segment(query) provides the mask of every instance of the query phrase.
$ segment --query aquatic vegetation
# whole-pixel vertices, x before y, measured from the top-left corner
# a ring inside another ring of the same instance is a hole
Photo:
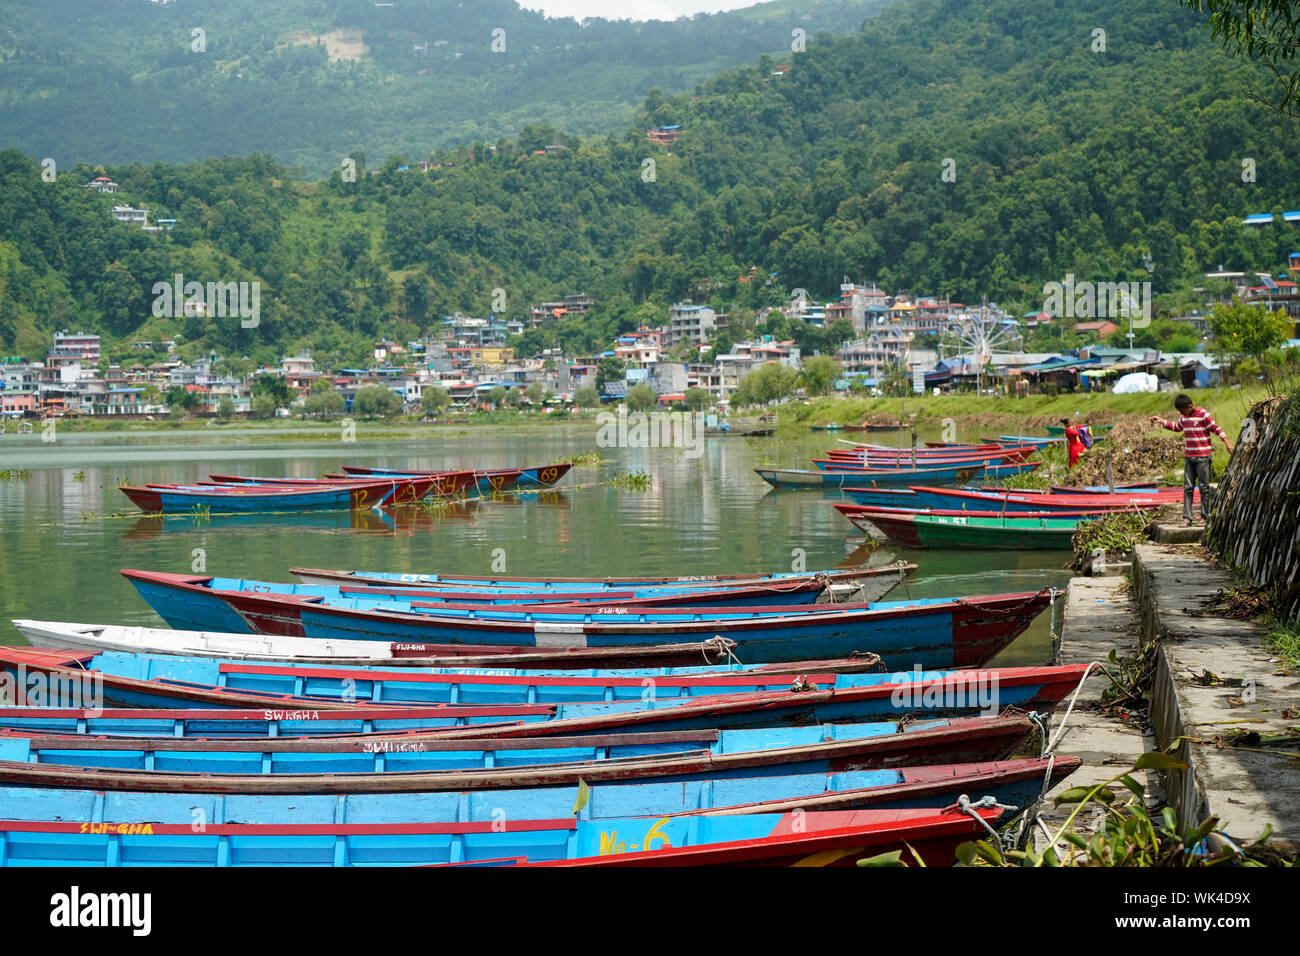
[[[638,472],[620,473],[612,476],[603,483],[607,486],[626,491],[646,491],[651,488],[653,479],[651,475],[645,472],[639,471]]]

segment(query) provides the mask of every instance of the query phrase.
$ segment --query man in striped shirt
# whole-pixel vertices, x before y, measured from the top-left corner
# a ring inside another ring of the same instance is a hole
[[[1231,455],[1233,447],[1223,429],[1204,408],[1195,406],[1187,394],[1179,394],[1174,401],[1179,415],[1178,421],[1170,422],[1153,415],[1151,421],[1173,431],[1185,433],[1184,509],[1184,523],[1189,526],[1193,524],[1193,499],[1196,488],[1200,490],[1200,508],[1202,522],[1208,515],[1208,495],[1212,454],[1211,434],[1218,435]]]

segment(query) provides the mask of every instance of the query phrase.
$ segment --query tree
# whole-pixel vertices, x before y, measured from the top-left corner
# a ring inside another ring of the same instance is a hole
[[[447,408],[452,403],[448,391],[440,386],[431,385],[424,388],[421,395],[421,408],[427,413],[436,414]]]
[[[252,389],[254,396],[265,395],[273,401],[276,407],[286,406],[293,401],[294,393],[282,377],[268,374],[264,374],[257,377],[253,384]]]
[[[596,389],[602,393],[606,382],[623,380],[626,373],[626,365],[624,361],[615,357],[604,357],[598,361],[596,375]]]
[[[598,390],[591,386],[584,386],[576,390],[574,397],[574,401],[577,406],[583,408],[590,408],[599,407],[600,403],[600,398]]]
[[[1181,5],[1195,12],[1207,11],[1210,15],[1208,23],[1211,33],[1233,55],[1263,62],[1274,75],[1283,88],[1274,103],[1261,96],[1254,97],[1288,115],[1300,115],[1300,70],[1288,74],[1284,69],[1293,65],[1300,43],[1300,18],[1295,15],[1293,0],[1179,0]]]
[[[501,386],[496,386],[489,390],[486,397],[491,404],[496,408],[501,408],[505,406],[507,398],[507,390]]]
[[[765,404],[788,396],[794,388],[797,377],[797,373],[787,365],[777,363],[765,365],[742,378],[733,397],[734,404],[742,405]]]
[[[198,403],[197,395],[181,386],[171,386],[164,394],[163,399],[164,403],[173,409],[178,408],[187,413],[193,409]]]
[[[539,382],[533,382],[527,389],[526,393],[530,402],[534,404],[540,404],[544,401],[546,394],[545,386]]]
[[[804,361],[800,377],[808,394],[813,396],[825,394],[830,391],[835,380],[841,377],[843,370],[841,363],[830,356],[815,356]]]
[[[275,401],[268,394],[257,394],[252,399],[250,409],[253,417],[257,419],[268,419],[273,417],[276,409]]]
[[[231,396],[225,394],[218,403],[217,416],[221,421],[228,421],[234,416],[236,409],[235,402]]]
[[[304,411],[308,414],[322,417],[340,414],[345,410],[346,403],[342,395],[332,389],[317,389],[313,386],[313,391],[305,400],[303,405]]]
[[[1218,306],[1213,309],[1208,320],[1213,337],[1212,353],[1224,360],[1237,364],[1246,356],[1252,359],[1267,378],[1268,374],[1264,358],[1267,351],[1280,345],[1291,337],[1293,326],[1292,320],[1283,312],[1271,312],[1259,307],[1245,304],[1234,298],[1231,304]]]
[[[685,393],[684,403],[688,409],[695,412],[702,411],[710,406],[713,398],[707,390],[699,388],[690,388]]]
[[[629,389],[624,401],[630,410],[637,411],[642,411],[652,408],[657,404],[658,398],[655,392],[648,385],[639,384]]]
[[[353,411],[357,414],[367,417],[375,417],[392,415],[401,411],[403,403],[400,397],[392,390],[383,386],[365,386],[356,393],[353,402]]]

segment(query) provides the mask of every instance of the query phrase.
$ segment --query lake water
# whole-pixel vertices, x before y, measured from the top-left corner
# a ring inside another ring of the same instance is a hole
[[[917,574],[889,598],[957,596],[1065,585],[1066,552],[909,552],[886,545],[868,553],[863,535],[830,507],[838,493],[772,490],[752,471],[757,466],[802,468],[844,434],[811,433],[803,439],[708,437],[698,458],[677,449],[598,449],[595,425],[555,426],[516,432],[504,427],[465,429],[429,428],[419,439],[367,441],[362,422],[355,441],[267,442],[266,432],[66,435],[44,444],[39,436],[0,435],[0,470],[30,469],[30,477],[0,480],[0,643],[24,643],[8,619],[19,618],[165,626],[117,572],[125,567],[287,581],[290,566],[419,572],[510,573],[522,575],[710,574],[788,570],[799,560],[810,570],[907,560],[920,565]],[[543,464],[594,451],[609,460],[596,467],[575,467],[553,492],[467,502],[440,516],[409,508],[396,513],[322,513],[260,517],[143,517],[115,487],[117,483],[194,482],[211,472],[311,478],[348,464],[434,469]],[[1006,665],[1044,663],[1051,655],[1047,613],[997,660]],[[654,478],[649,491],[618,490],[603,484],[613,474],[643,470]]]

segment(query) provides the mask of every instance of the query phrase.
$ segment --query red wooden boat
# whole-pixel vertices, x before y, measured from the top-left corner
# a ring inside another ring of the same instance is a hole
[[[375,481],[375,477],[332,473],[327,473],[324,478],[295,478],[208,474],[211,480],[220,484],[284,486],[317,486],[329,484],[351,484]],[[452,471],[420,476],[419,482],[429,482],[429,494],[436,496],[450,496],[464,492],[475,480],[474,471]]]

